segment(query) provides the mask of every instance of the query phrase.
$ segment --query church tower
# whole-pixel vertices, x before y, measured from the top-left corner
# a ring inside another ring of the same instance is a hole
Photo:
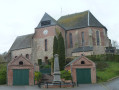
[[[39,59],[43,60],[41,61],[47,63],[48,63],[48,58],[49,60],[52,56],[53,58],[53,43],[54,37],[56,34],[55,30],[57,26],[57,24],[56,20],[51,17],[51,16],[46,13],[45,13],[43,17],[38,25],[35,29],[35,32],[33,37],[32,48],[32,59],[34,62],[34,64],[37,64]]]

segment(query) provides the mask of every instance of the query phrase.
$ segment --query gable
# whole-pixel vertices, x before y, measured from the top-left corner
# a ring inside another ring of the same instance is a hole
[[[91,61],[84,57],[80,57],[82,58],[76,60],[72,65],[76,65],[74,66],[78,65],[82,66],[80,65],[86,66],[84,65],[88,66],[92,66],[93,64]],[[84,62],[83,64],[81,63]]]
[[[95,66],[95,63],[84,56],[79,56],[81,57],[77,57],[66,65],[65,67],[67,67],[71,65],[78,66]],[[81,64],[82,61],[84,61],[84,64]]]
[[[19,66],[20,64],[18,63],[23,62],[23,66],[28,66],[32,65],[33,66],[31,62],[26,58],[21,55],[20,56],[14,59],[10,62],[9,62],[8,66],[13,66],[11,65],[15,66]]]

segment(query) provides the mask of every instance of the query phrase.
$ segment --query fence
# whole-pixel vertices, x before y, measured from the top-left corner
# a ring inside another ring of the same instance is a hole
[[[43,74],[51,74],[51,68],[43,68],[45,69],[40,69],[40,72]]]

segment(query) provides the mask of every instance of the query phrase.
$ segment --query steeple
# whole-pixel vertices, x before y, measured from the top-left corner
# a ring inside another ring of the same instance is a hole
[[[45,13],[40,22],[36,28],[47,27],[48,26],[52,26],[57,24],[57,21],[49,15],[46,13]]]

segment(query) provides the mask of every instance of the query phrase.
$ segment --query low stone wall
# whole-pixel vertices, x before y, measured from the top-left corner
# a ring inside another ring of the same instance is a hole
[[[44,88],[70,88],[74,86],[71,84],[61,84],[61,86],[59,85],[48,85],[48,87],[46,83],[43,87]]]

